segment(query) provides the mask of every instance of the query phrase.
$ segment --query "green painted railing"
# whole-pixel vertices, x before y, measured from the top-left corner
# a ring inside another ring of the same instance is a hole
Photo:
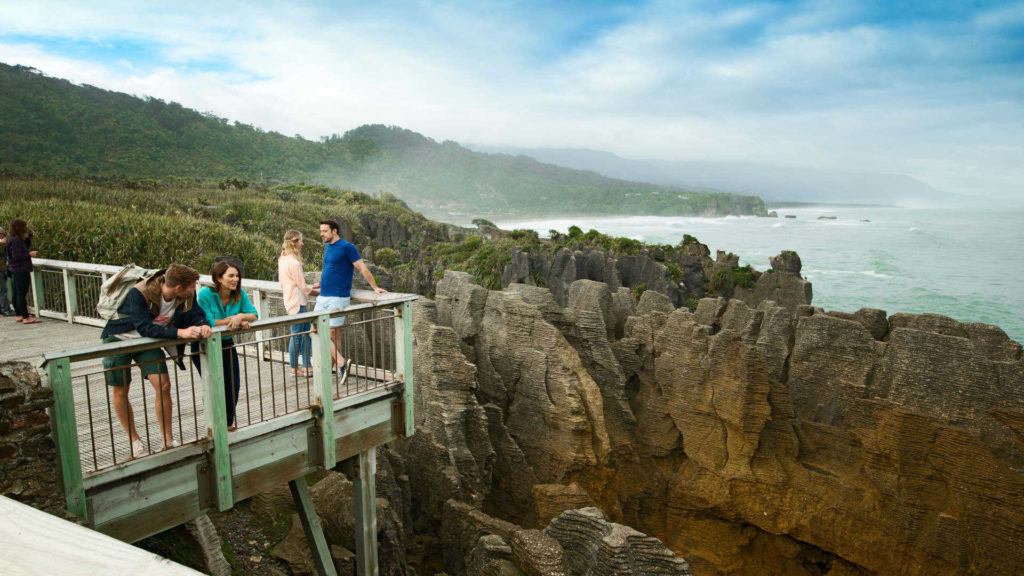
[[[142,338],[73,350],[46,352],[42,365],[56,400],[51,413],[54,437],[59,451],[62,477],[69,512],[87,518],[86,479],[118,469],[123,476],[148,459],[148,455],[136,455],[128,448],[127,436],[114,417],[102,368],[96,369],[97,360],[114,355],[173,346],[199,344],[198,354],[201,376],[197,384],[190,352],[180,356],[188,372],[180,382],[173,366],[172,397],[177,413],[175,434],[185,446],[196,445],[208,453],[215,507],[223,511],[233,505],[230,443],[227,422],[222,349],[225,336],[255,335],[255,342],[235,344],[246,370],[253,365],[257,374],[243,371],[242,378],[269,380],[271,407],[261,383],[256,424],[307,410],[315,421],[320,449],[318,467],[333,468],[337,462],[333,406],[341,398],[380,388],[402,387],[401,417],[404,435],[414,433],[411,305],[414,295],[388,293],[376,299],[340,309],[264,319],[253,323],[249,328],[229,333],[220,327],[211,337],[197,341]],[[266,352],[267,344],[290,337],[289,327],[311,322],[312,375],[288,375],[286,354]],[[331,365],[330,318],[344,316],[351,346],[344,354],[356,361],[357,370],[343,383]],[[149,383],[136,381],[133,386],[143,397],[142,411],[135,410],[135,422],[141,425],[151,409],[144,400]],[[192,414],[181,414],[189,393],[196,398]],[[256,408],[248,405],[249,424],[235,420],[240,431],[251,424]],[[193,437],[183,435],[190,427],[195,429]],[[277,401],[283,390],[284,411]],[[91,457],[83,466],[83,452]],[[280,334],[260,339],[258,334]],[[109,451],[110,462],[100,458]],[[130,458],[118,457],[127,450]],[[138,376],[135,365],[128,369]]]

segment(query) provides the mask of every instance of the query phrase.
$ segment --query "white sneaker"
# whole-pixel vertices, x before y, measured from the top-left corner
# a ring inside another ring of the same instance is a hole
[[[345,383],[349,375],[351,368],[352,363],[351,359],[346,359],[342,366],[338,367],[337,372],[339,380],[339,386]]]
[[[173,440],[169,443],[164,443],[162,447],[162,450],[166,450],[174,448],[178,446],[178,443]]]
[[[141,438],[138,438],[131,443],[133,454],[131,455],[135,458],[140,457],[148,453],[147,447]]]

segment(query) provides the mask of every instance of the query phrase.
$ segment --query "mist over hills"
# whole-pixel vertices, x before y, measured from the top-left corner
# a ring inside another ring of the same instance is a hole
[[[873,204],[907,206],[959,206],[989,201],[985,198],[962,196],[941,191],[921,181],[907,175],[831,171],[808,168],[772,166],[738,162],[635,160],[623,158],[608,152],[588,149],[524,148],[500,147],[466,144],[468,148],[482,152],[519,154],[557,165],[584,170],[591,170],[610,177],[644,181],[667,186],[681,186],[693,189],[757,195],[772,203],[792,202],[842,204]]]
[[[473,218],[499,218],[563,215],[690,215],[765,214],[765,202],[756,196],[700,192],[682,187],[651,184],[608,177],[595,172],[547,164],[527,157],[475,152],[450,141],[442,142],[397,126],[366,125],[314,141],[267,131],[155,98],[143,98],[46,76],[33,68],[0,64],[0,173],[27,175],[120,176],[151,179],[178,178],[206,181],[240,179],[266,187],[295,183],[318,184],[370,193],[391,193],[428,217],[467,225]]]

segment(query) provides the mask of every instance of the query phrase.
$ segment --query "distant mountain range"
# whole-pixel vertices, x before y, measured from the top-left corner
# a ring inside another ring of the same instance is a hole
[[[609,177],[595,172],[553,165],[525,157],[475,152],[449,141],[440,143],[418,133],[395,126],[367,125],[316,141],[270,132],[154,98],[142,98],[49,77],[29,67],[0,64],[0,175],[116,176],[158,180],[170,178],[205,181],[241,180],[269,187],[284,184],[319,184],[371,193],[391,193],[430,218],[468,224],[473,219],[568,215],[688,215],[765,214],[764,200],[750,195],[701,192],[678,186],[653,184]]]
[[[586,149],[524,148],[500,147],[466,144],[468,148],[481,152],[523,155],[539,161],[582,170],[591,170],[609,177],[649,182],[669,186],[680,186],[694,189],[756,195],[763,198],[771,205],[789,202],[843,204],[873,204],[906,206],[961,205],[979,201],[978,197],[965,197],[940,191],[921,181],[906,175],[828,171],[808,168],[780,167],[734,162],[634,160],[623,158],[608,152]]]

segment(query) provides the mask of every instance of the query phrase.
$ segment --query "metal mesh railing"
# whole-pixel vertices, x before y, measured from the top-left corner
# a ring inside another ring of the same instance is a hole
[[[190,444],[206,438],[208,423],[203,391],[205,384],[199,342],[182,348],[167,348],[162,359],[139,362],[122,358],[123,366],[108,368],[100,357],[72,365],[70,384],[75,400],[75,411],[83,472],[89,474],[163,449],[165,428],[161,426],[162,396],[158,393],[160,385],[142,373],[167,373],[170,403],[166,419],[174,443]],[[320,336],[309,327],[292,334],[290,326],[307,324],[309,319],[283,323],[263,331],[258,326],[237,333],[224,343],[222,357],[229,430],[250,426],[298,411],[308,410],[315,399],[313,372],[306,369],[302,347]],[[395,344],[398,313],[394,306],[333,313],[346,318],[343,326],[333,329],[337,355],[352,362],[346,375],[335,369],[330,370],[332,397],[336,400],[398,383],[399,365]],[[127,409],[118,415],[117,379],[127,379]],[[142,442],[142,449],[132,444],[128,430],[134,425]],[[289,345],[292,339],[297,358],[293,369]],[[161,351],[160,342],[148,344],[146,351]],[[316,369],[316,356],[311,354],[311,368]],[[321,341],[330,344],[326,336]]]

